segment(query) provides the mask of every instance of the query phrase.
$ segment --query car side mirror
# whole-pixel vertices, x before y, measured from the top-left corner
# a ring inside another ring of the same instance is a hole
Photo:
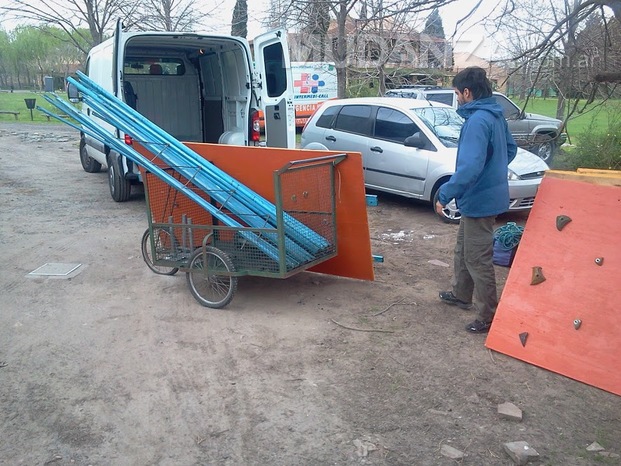
[[[67,96],[69,101],[73,103],[77,103],[83,100],[81,94],[78,89],[75,85],[69,82],[67,85]]]
[[[519,120],[523,118],[523,112],[521,111],[513,111],[515,112],[507,113],[506,115],[506,119],[509,120]]]
[[[421,133],[422,132],[417,132],[411,136],[407,137],[404,141],[404,145],[407,147],[413,147],[421,149],[425,148],[427,143],[426,142]]]

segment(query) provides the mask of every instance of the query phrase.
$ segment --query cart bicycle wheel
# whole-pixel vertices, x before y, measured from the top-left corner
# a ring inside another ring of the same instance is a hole
[[[162,275],[175,275],[179,269],[178,267],[163,266],[155,265],[152,255],[150,229],[147,229],[144,233],[142,239],[141,247],[143,258],[147,265],[154,273]],[[155,228],[153,230],[156,254],[157,259],[167,255],[173,256],[172,251],[173,245],[176,241],[169,231],[161,228]]]
[[[231,260],[227,254],[217,248],[210,246],[205,246],[205,252],[203,255],[203,249],[199,248],[193,253],[189,261],[189,270],[186,274],[188,284],[193,295],[200,304],[207,307],[216,308],[221,308],[230,303],[236,291],[238,278],[229,274],[235,272],[235,268]]]

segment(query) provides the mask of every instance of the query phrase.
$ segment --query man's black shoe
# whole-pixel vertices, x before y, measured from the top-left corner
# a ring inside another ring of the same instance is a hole
[[[455,305],[463,309],[467,310],[472,308],[472,303],[468,303],[458,299],[451,291],[443,291],[439,293],[439,298],[444,302],[451,305]]]
[[[466,330],[472,333],[488,333],[491,326],[491,322],[484,322],[477,320],[476,320],[466,325]]]

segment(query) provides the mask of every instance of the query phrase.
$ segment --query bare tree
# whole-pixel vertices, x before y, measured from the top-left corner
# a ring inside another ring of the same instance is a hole
[[[310,55],[306,58],[310,61],[324,61],[326,58],[326,49],[328,32],[330,25],[330,10],[326,3],[319,0],[315,0],[310,2],[309,8],[302,13],[301,17],[301,21],[303,25],[301,32],[310,38],[312,38],[314,43],[318,44],[318,47],[312,47]]]
[[[91,47],[103,41],[105,37],[106,32],[111,30],[117,17],[125,18],[132,15],[136,8],[136,2],[132,0],[110,0],[102,2],[91,0],[10,0],[7,5],[0,6],[0,11],[10,18],[42,25],[56,26],[63,30],[76,46],[86,53],[89,49],[83,50],[85,42]],[[90,38],[84,35],[85,30],[89,32]]]
[[[117,20],[122,20],[125,27],[139,30],[192,31],[200,22],[203,17],[207,16],[220,6],[222,2],[211,2],[211,6],[207,9],[200,5],[198,0],[107,0],[103,1],[93,0],[8,0],[6,5],[0,7],[0,13],[8,18],[36,25],[48,25],[58,27],[66,33],[64,40],[68,39],[85,54],[90,48],[102,42],[113,30]]]
[[[578,40],[591,17],[598,16],[610,27],[618,29],[621,18],[621,0],[563,0],[544,4],[536,1],[516,3],[511,0],[507,0],[500,12],[492,21],[501,28],[511,32],[511,36],[515,43],[522,45],[519,49],[513,49],[511,54],[515,64],[514,73],[529,77],[532,85],[542,82],[543,78],[552,79],[558,93],[557,117],[567,119],[571,112],[575,110],[578,100],[594,95],[597,88],[594,83],[614,79],[619,70],[607,70],[596,74],[587,50],[583,48],[586,42]],[[604,7],[610,7],[617,17],[609,25]],[[597,48],[606,54],[607,45],[604,40]]]
[[[291,0],[270,0],[268,12],[264,21],[264,25],[271,29],[282,28],[288,29],[294,25],[296,21],[293,17],[294,10],[291,5]]]
[[[142,0],[137,11],[133,15],[129,16],[125,26],[130,26],[138,30],[179,31],[191,31],[200,22],[200,18],[205,15],[205,11],[198,7],[196,0]]]
[[[419,33],[418,29],[423,27],[423,22],[416,13],[405,9],[401,11],[391,12],[385,9],[383,0],[368,0],[362,4],[360,18],[355,21],[355,41],[358,47],[348,47],[348,56],[355,59],[348,61],[355,63],[356,68],[364,70],[357,73],[363,77],[362,82],[377,83],[377,94],[382,95],[386,92],[386,79],[399,79],[394,76],[390,77],[390,68],[429,68],[435,65],[428,60],[432,57],[441,57],[441,53],[437,54],[434,46],[436,39],[423,33]]]
[[[326,31],[326,36],[316,41],[311,41],[313,47],[327,46],[337,69],[339,96],[345,97],[347,85],[347,67],[354,57],[360,34],[375,35],[383,58],[391,57],[398,41],[385,37],[388,29],[394,32],[397,24],[405,31],[404,35],[411,33],[416,15],[429,12],[436,8],[452,3],[455,0],[279,0],[272,0],[272,6],[278,6],[280,24],[293,25],[297,30],[320,31],[313,27],[313,21],[317,22],[317,15],[310,17],[310,12],[321,12],[322,22],[327,12],[330,19],[330,32]],[[383,79],[379,81],[383,84]]]

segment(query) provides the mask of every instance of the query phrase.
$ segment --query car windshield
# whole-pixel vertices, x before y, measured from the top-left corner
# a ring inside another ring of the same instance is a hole
[[[441,141],[447,147],[457,147],[459,136],[463,123],[463,119],[458,115],[454,109],[443,107],[427,107],[423,108],[414,108],[410,110],[420,118],[423,122]]]
[[[417,98],[418,96],[418,92],[414,91],[389,91],[384,95],[387,97],[409,98]]]

